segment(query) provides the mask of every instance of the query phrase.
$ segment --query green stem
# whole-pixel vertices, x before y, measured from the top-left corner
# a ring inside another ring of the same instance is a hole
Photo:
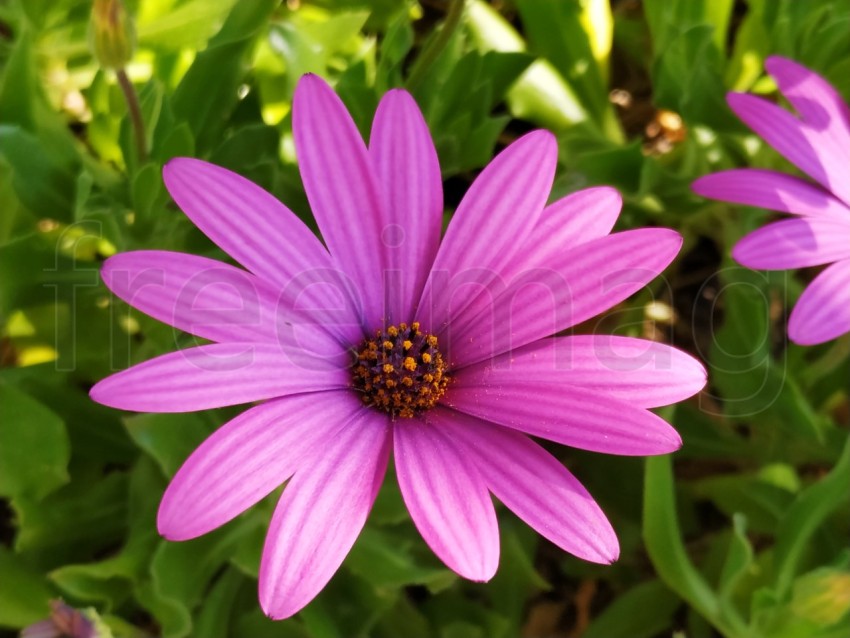
[[[654,456],[646,459],[646,469],[644,491],[643,532],[647,552],[660,579],[707,620],[727,638],[751,638],[756,635],[745,623],[733,606],[720,600],[707,581],[690,560],[681,536],[676,510],[672,462],[669,456]]]
[[[122,68],[116,71],[116,76],[120,87],[125,97],[129,111],[131,124],[133,129],[139,164],[144,164],[147,158],[145,127],[137,94],[133,85],[127,75],[125,70]]]
[[[420,54],[407,80],[407,89],[412,92],[422,81],[430,68],[446,47],[460,22],[463,12],[464,0],[450,0],[450,2],[445,19],[440,30],[436,36]]]

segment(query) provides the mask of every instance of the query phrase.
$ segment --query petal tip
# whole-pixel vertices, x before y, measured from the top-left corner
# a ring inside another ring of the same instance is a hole
[[[716,173],[700,176],[692,182],[690,186],[692,192],[704,198],[713,198],[711,194],[713,190],[713,186],[716,179]]]
[[[100,404],[110,407],[115,407],[108,401],[108,394],[109,394],[107,385],[108,377],[100,381],[99,381],[92,386],[89,391],[89,397],[94,401]]]

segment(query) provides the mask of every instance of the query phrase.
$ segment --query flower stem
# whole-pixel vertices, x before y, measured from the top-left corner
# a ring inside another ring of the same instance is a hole
[[[139,164],[143,164],[147,158],[145,127],[137,94],[134,87],[124,69],[121,68],[116,70],[116,76],[120,87],[123,93],[128,106],[131,124],[134,132],[135,142]]]
[[[408,78],[406,88],[410,91],[414,91],[421,82],[428,71],[447,45],[460,22],[464,6],[464,0],[450,0],[445,19],[440,30],[420,54]]]

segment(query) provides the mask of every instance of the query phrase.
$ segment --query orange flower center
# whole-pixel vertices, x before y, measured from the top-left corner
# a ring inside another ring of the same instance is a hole
[[[419,322],[410,324],[402,323],[376,331],[375,338],[364,340],[357,352],[357,360],[353,367],[353,384],[365,404],[387,412],[393,417],[410,418],[432,408],[444,394],[450,379],[447,373],[447,366],[439,350],[437,337],[420,331]]]

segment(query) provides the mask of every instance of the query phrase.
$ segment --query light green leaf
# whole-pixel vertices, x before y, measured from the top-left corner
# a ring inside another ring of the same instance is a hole
[[[70,446],[64,423],[60,417],[44,405],[23,392],[5,384],[0,384],[0,403],[3,407],[3,416],[0,422],[0,495],[11,497],[24,496],[39,500],[69,481],[67,467],[70,457]]]
[[[850,437],[848,437],[839,461],[827,476],[802,491],[789,508],[778,527],[774,561],[776,577],[776,591],[779,598],[785,595],[791,586],[801,560],[813,536],[825,519],[848,501],[848,485],[850,485]]]
[[[731,608],[722,607],[716,594],[690,560],[682,540],[676,513],[671,456],[647,457],[644,490],[643,532],[647,551],[658,574],[667,586],[675,591],[706,619],[730,638],[742,638],[748,635],[743,621]]]

